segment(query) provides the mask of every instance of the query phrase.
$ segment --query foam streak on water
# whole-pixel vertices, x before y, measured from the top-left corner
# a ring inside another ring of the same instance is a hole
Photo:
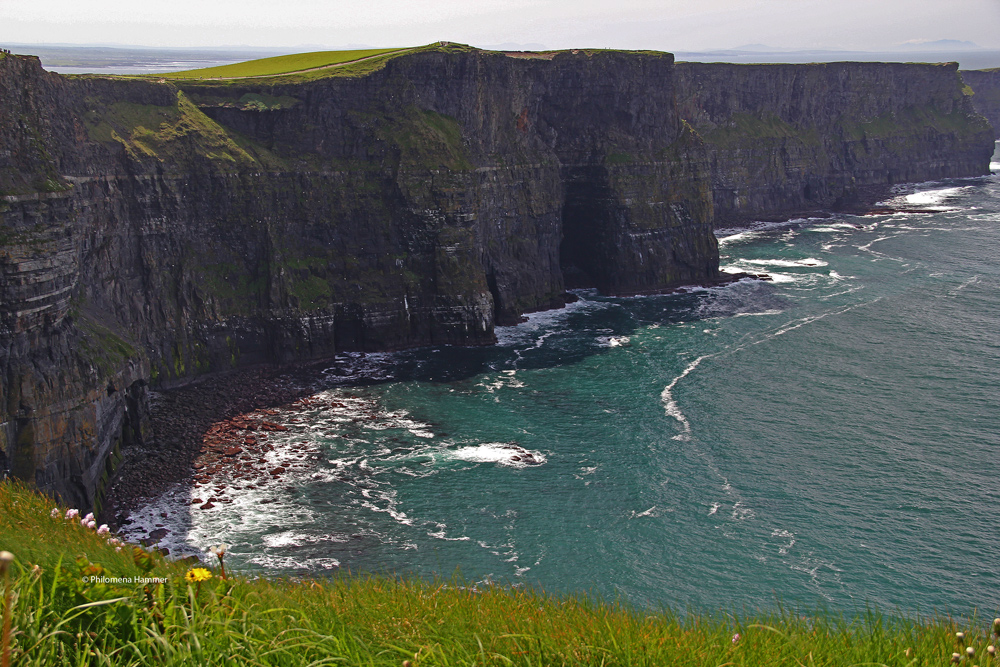
[[[995,517],[1000,495],[991,466],[1000,448],[996,387],[1000,385],[1000,182],[991,177],[907,187],[893,196],[905,213],[797,221],[731,234],[721,243],[722,264],[732,270],[767,271],[774,282],[753,281],[665,296],[610,299],[588,290],[566,309],[530,315],[527,323],[498,329],[500,344],[491,348],[440,348],[343,358],[313,399],[268,416],[289,430],[267,433],[265,465],[285,472],[248,481],[219,470],[197,486],[181,485],[133,514],[132,536],[165,529],[164,543],[176,554],[228,542],[234,568],[294,575],[368,571],[450,576],[458,568],[467,580],[533,584],[551,591],[584,591],[640,604],[709,609],[772,606],[776,599],[812,610],[818,604],[852,613],[868,602],[890,611],[996,609],[1000,602],[993,564],[1000,549]],[[208,510],[191,501],[217,498]]]

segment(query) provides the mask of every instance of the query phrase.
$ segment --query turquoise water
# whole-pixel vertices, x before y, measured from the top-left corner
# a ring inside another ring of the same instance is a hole
[[[229,542],[233,566],[292,574],[371,571],[449,576],[457,570],[468,580],[537,586],[553,592],[587,592],[644,606],[707,609],[772,607],[777,603],[855,611],[867,603],[908,612],[996,610],[1000,604],[997,566],[1000,561],[1000,289],[1000,177],[914,185],[898,199],[934,212],[798,221],[722,237],[722,264],[726,269],[769,273],[774,279],[668,296],[608,299],[589,291],[565,310],[532,315],[527,323],[499,330],[500,344],[492,348],[447,348],[342,358],[330,366],[329,381],[311,405],[285,410],[276,418],[293,429],[275,437],[271,462],[292,461],[282,480],[230,492],[232,503],[202,512],[185,504],[200,490],[180,487],[135,515],[137,531],[157,520],[173,531],[164,543],[175,549]]]

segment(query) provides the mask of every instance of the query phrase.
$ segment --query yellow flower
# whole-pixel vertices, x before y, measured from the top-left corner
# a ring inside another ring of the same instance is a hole
[[[190,583],[198,583],[209,580],[213,576],[209,570],[204,568],[193,568],[186,573],[185,580]]]

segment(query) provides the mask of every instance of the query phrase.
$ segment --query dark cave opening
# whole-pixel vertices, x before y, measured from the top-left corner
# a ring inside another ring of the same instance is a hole
[[[565,197],[562,214],[562,239],[560,245],[560,264],[566,289],[591,288],[601,288],[607,282],[606,277],[609,270],[607,254],[608,243],[607,232],[611,225],[609,202],[613,199],[601,169],[580,169],[565,180]]]

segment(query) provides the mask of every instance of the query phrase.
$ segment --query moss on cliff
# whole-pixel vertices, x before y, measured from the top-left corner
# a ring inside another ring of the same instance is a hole
[[[463,144],[461,127],[455,118],[411,105],[403,109],[401,113],[386,116],[379,132],[380,137],[396,146],[399,151],[401,167],[411,169],[437,169],[444,168],[454,171],[471,171],[473,168]]]
[[[177,91],[175,104],[168,106],[122,102],[103,103],[96,99],[88,101],[88,106],[96,107],[85,114],[83,119],[88,136],[93,141],[120,144],[131,158],[139,162],[154,159],[173,168],[192,166],[192,162],[205,161],[224,170],[255,165],[256,160],[230,133],[202,112],[182,91]]]
[[[138,357],[138,352],[134,346],[109,328],[100,322],[92,315],[83,313],[76,321],[80,334],[76,347],[82,357],[96,368],[99,372],[101,381],[116,374],[122,366],[129,360]]]
[[[742,145],[756,145],[760,140],[775,139],[785,140],[794,139],[808,146],[820,146],[820,136],[816,127],[798,128],[790,124],[773,114],[760,116],[744,113],[735,113],[730,118],[728,124],[703,132],[701,135],[706,142],[724,148],[732,148]]]

